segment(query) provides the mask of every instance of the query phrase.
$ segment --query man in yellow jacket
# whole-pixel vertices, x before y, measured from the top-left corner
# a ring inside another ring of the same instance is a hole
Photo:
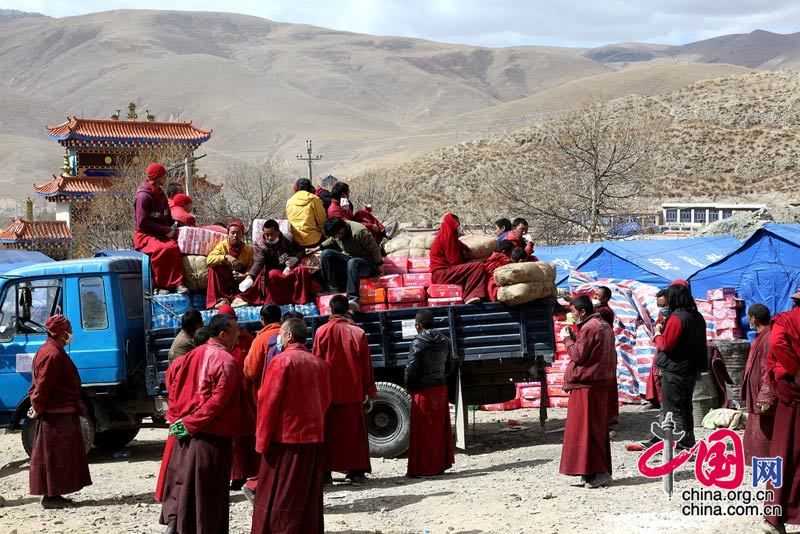
[[[208,277],[207,297],[206,304],[207,308],[212,308],[224,300],[241,299],[237,304],[258,304],[258,289],[252,288],[246,292],[251,294],[243,294],[239,292],[238,285],[244,279],[254,260],[253,247],[244,241],[244,225],[241,221],[235,220],[228,223],[228,235],[226,239],[218,243],[207,257]]]
[[[286,203],[286,215],[290,225],[293,238],[296,243],[304,247],[315,247],[321,243],[323,235],[323,225],[326,219],[326,213],[321,200],[315,194],[310,180],[304,178],[297,180],[295,188],[296,192]]]

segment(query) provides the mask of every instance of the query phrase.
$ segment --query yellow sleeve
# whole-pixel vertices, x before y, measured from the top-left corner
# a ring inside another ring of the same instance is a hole
[[[207,266],[212,267],[222,264],[225,260],[228,251],[227,248],[227,239],[225,239],[217,244],[210,254],[207,257]]]
[[[326,213],[323,205],[321,200],[317,196],[312,203],[313,205],[316,226],[321,230],[326,220]]]
[[[245,249],[242,254],[240,258],[240,263],[242,263],[245,269],[245,271],[249,271],[253,265],[254,259],[254,247],[249,244],[245,244]]]

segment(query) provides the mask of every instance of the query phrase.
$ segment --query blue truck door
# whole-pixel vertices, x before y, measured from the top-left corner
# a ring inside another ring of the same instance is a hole
[[[0,424],[5,426],[10,422],[15,409],[26,398],[32,377],[31,373],[33,358],[46,339],[44,325],[48,317],[53,314],[62,303],[62,288],[63,280],[59,278],[41,279],[20,281],[10,280],[5,284],[0,307],[0,372]]]
[[[77,277],[68,277],[66,281],[66,293],[68,297],[65,304],[65,313],[72,322],[74,336],[71,345],[66,348],[77,367],[83,384],[111,384],[123,382],[126,376],[126,366],[124,346],[124,335],[117,331],[117,318],[110,307],[115,301],[112,295],[111,278],[107,275],[95,274]]]

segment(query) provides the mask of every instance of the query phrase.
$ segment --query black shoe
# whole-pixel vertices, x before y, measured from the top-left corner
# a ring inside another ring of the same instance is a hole
[[[41,500],[41,504],[44,509],[61,509],[74,506],[74,502],[72,500],[65,498],[61,496],[43,496]]]
[[[245,485],[242,489],[242,491],[245,496],[252,506],[254,503],[255,496],[255,492],[251,489]]]
[[[328,473],[324,475],[323,484],[326,485],[333,485],[333,479],[331,474],[329,473]]]
[[[661,440],[654,436],[648,440],[644,440],[639,442],[640,444],[646,448],[648,448],[661,442]]]
[[[685,442],[679,441],[676,445],[676,450],[679,451],[688,451],[692,449],[696,444],[697,443],[692,443],[690,444]]]
[[[230,484],[230,490],[233,491],[237,491],[241,490],[245,483],[245,479],[238,479],[236,480],[232,480]]]
[[[165,529],[164,534],[176,534],[177,530],[176,525],[176,519],[172,519],[172,520],[168,522],[166,530]]]
[[[585,488],[592,489],[596,489],[602,487],[606,487],[612,480],[612,476],[605,472],[600,473],[588,476],[585,484]]]
[[[366,484],[367,480],[364,474],[360,473],[353,473],[347,475],[346,479],[350,484],[355,485],[359,485]]]

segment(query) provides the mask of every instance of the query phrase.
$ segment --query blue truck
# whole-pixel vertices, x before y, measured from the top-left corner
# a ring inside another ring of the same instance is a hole
[[[179,329],[174,326],[162,327],[154,318],[154,299],[148,258],[130,250],[106,257],[31,264],[0,274],[0,428],[21,432],[23,445],[28,453],[32,446],[34,423],[26,418],[33,357],[46,338],[44,324],[48,316],[59,311],[70,319],[75,333],[72,342],[66,349],[81,374],[85,415],[82,420],[86,449],[92,446],[114,450],[124,447],[145,426],[163,426],[167,405],[164,385],[168,350]],[[438,328],[449,336],[461,364],[450,389],[463,420],[467,405],[501,402],[514,398],[516,382],[544,378],[544,366],[551,360],[555,349],[551,300],[543,299],[513,308],[497,303],[432,308]],[[403,374],[413,330],[415,308],[355,315],[356,322],[367,331],[379,393],[367,418],[371,452],[375,456],[394,457],[406,451],[409,434],[410,397],[403,387]],[[313,333],[328,317],[312,316],[306,318]],[[261,327],[256,320],[242,322],[242,326],[254,333]]]

